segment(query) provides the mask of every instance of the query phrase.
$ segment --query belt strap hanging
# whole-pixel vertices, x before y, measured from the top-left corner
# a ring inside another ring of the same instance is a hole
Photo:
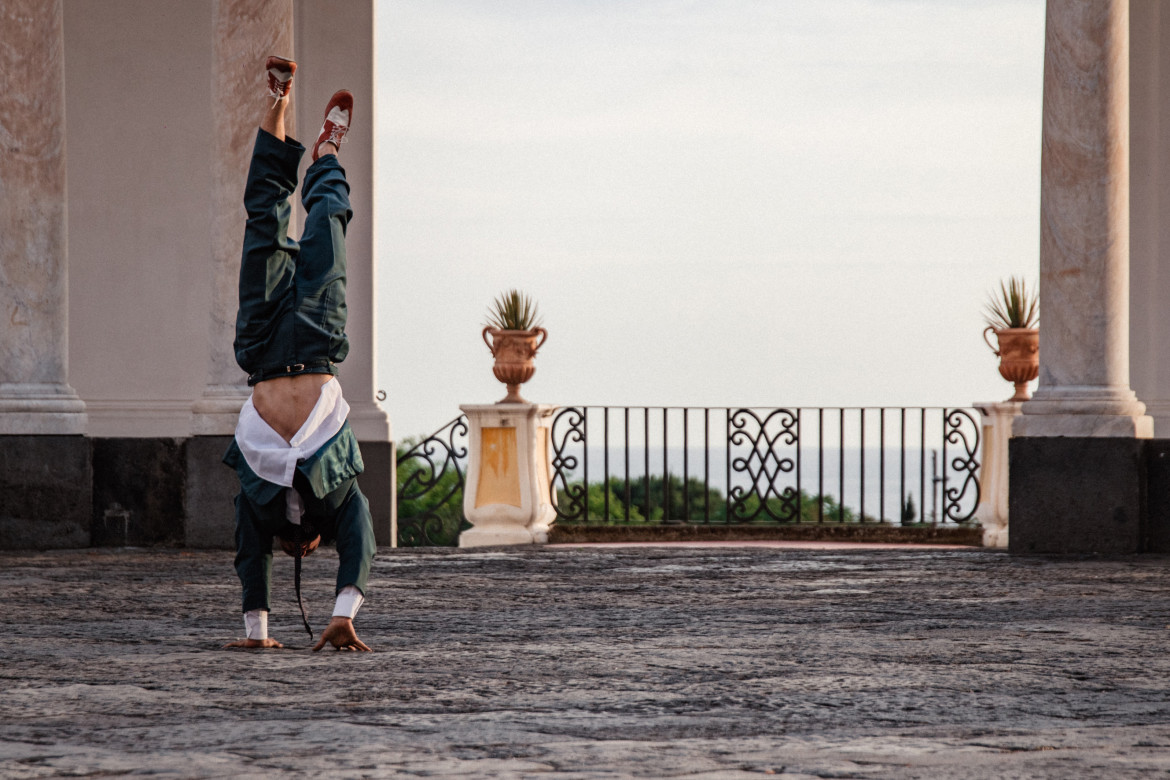
[[[302,529],[300,524],[296,525],[295,540],[296,552],[294,566],[294,583],[298,606],[300,610],[303,624],[310,637],[310,641],[314,640],[314,635],[307,618],[306,612],[301,595],[301,576],[302,554]]]

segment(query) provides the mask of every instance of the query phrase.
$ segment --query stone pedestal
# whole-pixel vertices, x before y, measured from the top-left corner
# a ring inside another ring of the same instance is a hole
[[[556,409],[553,405],[525,404],[466,405],[460,407],[467,417],[469,426],[469,461],[465,483],[463,505],[464,515],[474,527],[460,534],[459,547],[469,547],[545,543],[556,515],[550,492],[549,423]]]
[[[977,403],[973,406],[983,415],[982,438],[983,446],[980,485],[980,502],[976,510],[976,516],[983,528],[983,547],[1007,548],[1009,536],[1009,441],[1011,437],[1012,422],[1021,412],[1022,402]]]

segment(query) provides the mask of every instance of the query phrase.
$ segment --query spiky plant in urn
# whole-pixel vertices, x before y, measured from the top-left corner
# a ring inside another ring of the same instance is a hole
[[[507,395],[497,403],[528,403],[519,394],[520,385],[530,379],[535,371],[534,359],[537,351],[547,338],[547,332],[542,326],[536,305],[530,297],[513,288],[498,296],[489,308],[487,324],[481,335],[495,359],[493,370],[495,377],[507,386]]]
[[[985,321],[989,324],[983,331],[984,338],[996,356],[1000,358],[999,372],[1003,378],[1015,384],[1015,394],[1007,400],[1013,402],[1030,400],[1031,394],[1027,384],[1038,377],[1038,292],[1034,289],[1029,289],[1022,278],[1012,276],[1005,282],[1001,282],[999,292],[991,294],[985,308]],[[994,332],[999,346],[992,345],[987,332]]]

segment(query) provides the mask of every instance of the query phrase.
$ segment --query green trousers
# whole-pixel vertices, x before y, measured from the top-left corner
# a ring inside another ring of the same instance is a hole
[[[307,168],[301,196],[307,215],[299,242],[287,235],[292,211],[291,198],[296,189],[298,165],[306,149],[291,137],[281,142],[263,130],[258,131],[243,197],[247,215],[239,287],[239,301],[234,348],[238,365],[249,374],[249,385],[271,377],[307,373],[336,373],[333,364],[343,361],[350,349],[344,326],[347,318],[345,233],[352,214],[345,172],[334,155],[324,155]]]

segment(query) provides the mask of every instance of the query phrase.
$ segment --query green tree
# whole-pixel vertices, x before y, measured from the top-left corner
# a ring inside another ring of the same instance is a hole
[[[397,447],[398,542],[400,546],[457,546],[459,532],[470,527],[462,514],[463,486],[461,476],[451,463],[443,470],[445,451],[437,447],[429,461],[416,447],[420,439],[407,438]],[[406,457],[413,450],[412,457]]]
[[[563,522],[585,522],[583,502],[587,506],[589,524],[643,524],[658,525],[665,522],[726,524],[728,520],[728,501],[720,490],[708,487],[698,478],[687,479],[685,486],[681,477],[652,475],[631,480],[628,487],[624,479],[612,477],[606,482],[591,482],[585,495],[580,481],[570,483],[567,490],[558,488],[559,509],[566,517]],[[859,513],[848,506],[843,506],[831,495],[817,496],[802,490],[798,497],[784,498],[771,497],[764,501],[754,492],[732,501],[730,523],[766,524],[779,522],[808,523],[859,523]],[[876,522],[876,518],[866,514],[865,522]],[[609,496],[608,511],[606,505],[606,492]],[[669,516],[666,510],[669,497]]]
[[[680,478],[672,475],[666,480],[653,474],[648,480],[643,476],[630,481],[628,486],[623,478],[611,477],[606,483],[590,483],[587,496],[588,522],[606,524],[660,524],[668,517],[666,500],[669,494],[669,519],[673,522],[703,522],[709,507],[711,522],[724,522],[726,509],[724,497],[718,490],[706,489],[702,481],[696,478],[689,479],[685,486]],[[561,512],[575,516],[572,521],[577,522],[586,520],[580,510],[581,481],[570,483],[568,491],[563,488],[558,489],[558,501]],[[609,506],[606,512],[606,492],[609,496]],[[629,509],[628,520],[626,513],[627,505]]]

